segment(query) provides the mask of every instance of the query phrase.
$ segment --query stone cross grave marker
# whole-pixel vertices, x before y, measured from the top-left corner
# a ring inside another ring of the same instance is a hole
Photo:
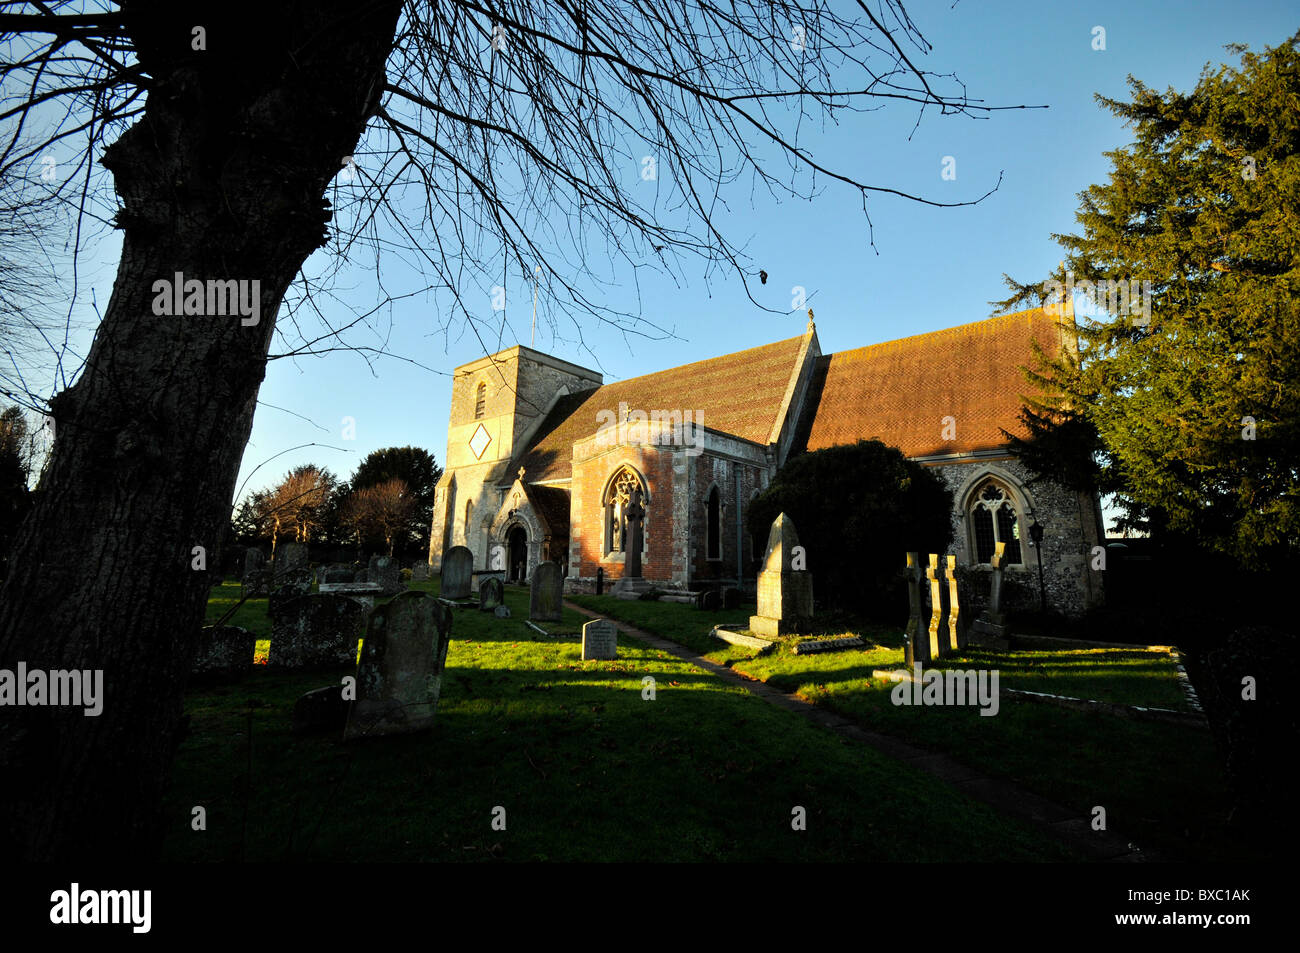
[[[439,698],[452,625],[452,609],[423,591],[407,591],[371,612],[357,674],[357,696],[350,709],[344,734],[345,740],[418,732],[432,727]]]
[[[534,572],[531,584],[529,618],[535,621],[560,621],[562,617],[562,593],[563,579],[559,566],[552,561],[544,561],[539,564]]]
[[[597,619],[583,625],[581,656],[583,660],[612,660],[617,658],[617,629],[613,622],[606,619]]]
[[[441,581],[440,596],[445,599],[454,600],[466,599],[470,595],[473,566],[473,553],[465,546],[453,546],[444,553],[441,565]]]
[[[909,597],[909,616],[905,633],[905,665],[907,670],[911,672],[916,661],[931,661],[927,656],[928,640],[921,588],[922,572],[918,552],[907,552],[906,557],[906,575]]]
[[[961,617],[961,613],[955,555],[946,555],[946,576],[948,583],[947,653],[956,652],[964,648],[966,641],[965,620]]]

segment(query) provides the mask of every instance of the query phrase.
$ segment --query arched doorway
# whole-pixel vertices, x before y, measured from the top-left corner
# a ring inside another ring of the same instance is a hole
[[[516,525],[507,532],[507,556],[506,577],[508,581],[521,584],[526,581],[528,565],[527,533],[523,526]]]

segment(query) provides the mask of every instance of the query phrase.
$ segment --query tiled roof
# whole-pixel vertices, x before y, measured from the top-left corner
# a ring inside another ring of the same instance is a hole
[[[908,458],[1002,448],[1007,442],[1000,429],[1022,433],[1018,412],[1034,386],[1023,377],[1021,366],[1035,367],[1030,341],[1035,338],[1049,355],[1057,349],[1060,336],[1057,318],[1037,309],[820,357],[810,398],[818,401],[806,438],[800,433],[795,447],[813,450],[874,438],[900,449]],[[955,440],[943,440],[944,417],[955,420]]]
[[[567,537],[569,532],[570,500],[570,493],[562,488],[536,485],[525,483],[524,488],[532,507],[541,517],[546,530],[554,537]]]
[[[630,410],[693,411],[703,426],[766,445],[771,434],[805,337],[801,336],[611,384],[562,399],[538,430],[539,437],[523,458],[528,483],[571,478],[571,445],[598,432],[598,411],[618,412],[619,402],[625,402]]]

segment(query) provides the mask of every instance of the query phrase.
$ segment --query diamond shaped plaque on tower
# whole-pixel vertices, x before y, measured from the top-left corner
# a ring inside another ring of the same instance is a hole
[[[472,436],[469,442],[469,446],[476,459],[480,459],[490,443],[492,438],[484,426],[480,424]]]

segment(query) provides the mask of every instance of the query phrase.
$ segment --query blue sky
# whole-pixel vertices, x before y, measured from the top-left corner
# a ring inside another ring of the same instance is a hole
[[[828,184],[814,202],[774,202],[744,181],[729,194],[728,234],[770,275],[766,286],[753,285],[766,306],[789,311],[793,285],[807,288],[824,352],[842,350],[986,318],[990,300],[1004,295],[1001,273],[1040,280],[1062,257],[1050,234],[1072,231],[1078,192],[1107,176],[1106,152],[1130,141],[1120,122],[1095,104],[1094,93],[1124,98],[1128,73],[1156,88],[1190,89],[1205,63],[1228,60],[1223,44],[1240,41],[1255,50],[1284,41],[1299,25],[1295,4],[1280,2],[993,2],[941,0],[907,5],[933,51],[913,59],[922,68],[956,73],[973,96],[993,105],[1047,105],[1047,109],[1003,111],[980,120],[928,112],[908,141],[917,113],[908,103],[861,115],[804,140],[820,161],[869,182],[943,201],[968,201],[990,190],[1002,174],[1000,189],[974,208],[934,208],[886,195],[869,200],[876,248],[870,248],[859,200],[851,190]],[[434,370],[379,356],[369,361],[345,352],[271,362],[239,479],[247,491],[275,482],[292,466],[313,461],[346,477],[365,454],[380,447],[413,444],[445,457],[451,369],[485,353],[474,334],[437,331],[448,319],[425,300],[401,301],[371,329],[348,334],[349,343],[383,345]],[[584,352],[570,329],[539,325],[536,348],[603,371],[608,382],[794,336],[806,326],[803,312],[775,315],[753,307],[735,278],[687,261],[684,284],[642,275],[640,293],[646,317],[674,335],[665,339],[628,338],[590,322],[583,326]],[[532,290],[520,277],[508,284],[502,347],[528,342]],[[108,300],[114,268],[110,265],[84,271],[101,303]],[[481,299],[483,319],[496,321],[485,289],[459,289],[467,301]],[[631,284],[603,292],[610,305],[632,307]],[[941,179],[943,157],[955,158],[956,180]],[[1093,27],[1105,27],[1106,50],[1093,50]],[[355,418],[355,440],[341,439],[343,417]],[[289,447],[312,442],[325,445],[284,453]]]

